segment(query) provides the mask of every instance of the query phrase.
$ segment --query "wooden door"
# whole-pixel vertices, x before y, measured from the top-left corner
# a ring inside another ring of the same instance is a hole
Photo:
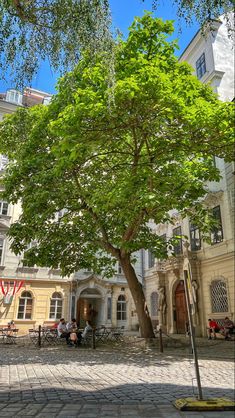
[[[188,321],[187,308],[185,294],[184,283],[180,282],[176,289],[175,294],[175,298],[176,318],[176,329],[178,334],[184,334],[186,331],[186,322]]]

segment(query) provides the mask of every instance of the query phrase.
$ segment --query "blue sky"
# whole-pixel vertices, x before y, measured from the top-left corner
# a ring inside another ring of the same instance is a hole
[[[142,16],[145,10],[152,11],[152,0],[145,0],[144,2],[141,0],[110,0],[111,10],[114,27],[119,29],[126,37],[128,33],[128,28],[131,24],[135,16]],[[187,26],[184,21],[177,18],[176,9],[171,0],[158,0],[159,5],[157,10],[154,13],[155,16],[163,18],[164,20],[169,19],[175,21],[175,33],[173,37],[178,39],[180,49],[177,51],[177,55],[181,53],[190,41],[198,29],[198,25],[194,22],[191,26]],[[47,62],[43,62],[40,67],[38,74],[34,78],[32,82],[32,87],[51,93],[55,93],[55,87],[58,74],[54,73]],[[0,91],[3,92],[9,88],[13,87],[9,80],[7,83],[0,80]]]

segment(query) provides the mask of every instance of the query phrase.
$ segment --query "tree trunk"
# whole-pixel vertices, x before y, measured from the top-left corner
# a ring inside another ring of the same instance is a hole
[[[134,269],[131,264],[130,259],[130,255],[120,256],[120,263],[128,283],[135,305],[139,322],[140,327],[141,337],[148,338],[154,338],[155,336],[153,330],[152,324],[148,309],[146,303],[145,296],[143,292],[142,286],[138,280]]]

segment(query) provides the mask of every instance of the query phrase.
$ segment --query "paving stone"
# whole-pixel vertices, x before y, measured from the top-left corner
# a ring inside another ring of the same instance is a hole
[[[188,358],[188,353],[176,350],[160,354],[152,349],[147,352],[139,349],[106,348],[101,350],[81,350],[75,358],[75,352],[62,347],[38,350],[25,347],[10,347],[6,349],[1,349],[1,360],[4,365],[0,374],[0,417],[7,416],[12,412],[17,416],[31,416],[41,417],[45,415],[49,418],[55,414],[60,417],[64,415],[81,417],[86,414],[102,418],[102,412],[105,417],[129,417],[134,416],[144,418],[159,416],[166,418],[186,417],[185,413],[178,411],[173,407],[172,402],[178,398],[193,396],[192,379],[194,375],[194,369]],[[226,351],[222,343],[217,348],[212,346],[203,348],[200,364],[201,379],[204,386],[203,390],[206,396],[215,397],[232,396],[233,385],[234,367],[231,355],[231,349]],[[202,418],[210,416],[197,412],[187,418]],[[233,413],[223,413],[223,418],[233,417]],[[13,408],[6,413],[9,404]]]

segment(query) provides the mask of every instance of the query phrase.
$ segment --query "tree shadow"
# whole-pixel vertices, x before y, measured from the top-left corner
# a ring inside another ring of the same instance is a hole
[[[21,385],[22,389],[19,390],[12,385],[10,390],[7,388],[0,390],[0,402],[7,402],[11,403],[18,402],[43,402],[70,402],[100,403],[124,404],[128,404],[139,405],[137,404],[169,405],[177,399],[196,396],[196,392],[190,385],[178,385],[170,383],[139,383],[123,384],[107,387],[98,388],[98,384],[95,380],[92,385],[88,379],[75,378],[70,377],[69,382],[55,382],[47,387],[33,387],[29,388],[28,380],[22,380]],[[213,388],[207,385],[203,390],[204,399],[227,397],[228,398],[233,398],[233,390],[225,388]],[[31,386],[34,384],[32,379]]]

